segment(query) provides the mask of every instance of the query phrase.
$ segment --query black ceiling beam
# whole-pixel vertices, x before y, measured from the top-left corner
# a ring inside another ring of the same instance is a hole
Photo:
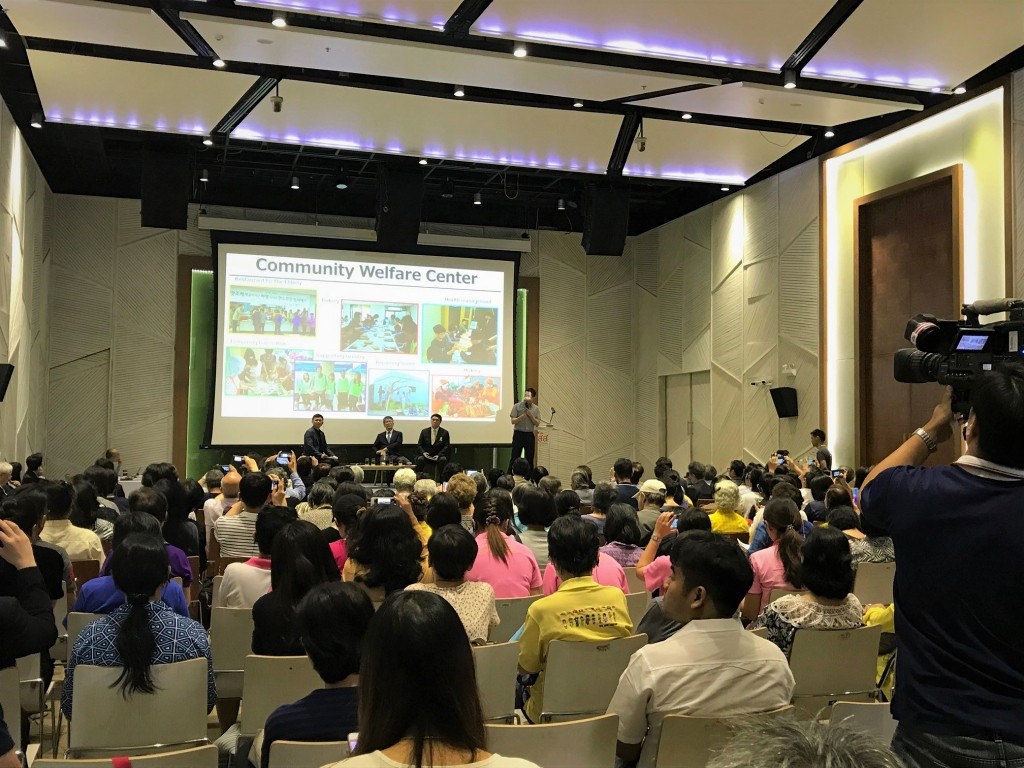
[[[641,116],[638,111],[632,110],[624,116],[610,156],[607,171],[609,175],[621,175],[633,141],[640,125]]]
[[[449,35],[458,37],[468,34],[473,25],[487,9],[491,4],[492,0],[463,0],[444,25],[444,32]]]
[[[791,70],[798,72],[806,66],[835,33],[857,9],[861,4],[863,0],[837,0],[825,15],[798,46],[783,66],[783,70]]]
[[[225,136],[229,134],[239,125],[280,82],[279,78],[263,76],[258,79],[212,129],[211,134],[215,136]]]
[[[165,8],[158,0],[151,0],[152,10],[194,51],[196,55],[211,59],[217,58],[217,54],[192,24],[181,19],[179,11]]]

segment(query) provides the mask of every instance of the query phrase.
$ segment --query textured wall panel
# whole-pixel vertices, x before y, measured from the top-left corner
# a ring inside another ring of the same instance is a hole
[[[49,477],[59,479],[66,474],[80,472],[107,448],[109,351],[104,351],[52,368],[49,373],[49,384],[47,418],[46,465]]]
[[[796,387],[798,395],[798,417],[779,420],[780,445],[775,447],[787,448],[795,456],[808,453],[811,449],[809,434],[811,430],[818,428],[827,429],[826,424],[819,423],[819,368],[818,357],[804,348],[782,338],[779,345],[779,358],[780,370],[783,365],[795,366],[796,376],[782,376],[781,385]]]
[[[5,210],[0,210],[0,357],[7,357],[10,348],[9,327],[11,288],[12,280],[12,238],[14,225],[12,216]]]
[[[1015,122],[1012,127],[1011,139],[1012,143],[1013,203],[1014,217],[1012,252],[1014,268],[1014,297],[1024,296],[1024,123]],[[1022,72],[1017,72],[1014,77],[1014,92],[1015,96],[1020,92],[1020,99],[1024,100],[1024,86],[1021,82]]]
[[[633,250],[634,258],[634,278],[637,285],[653,296],[658,295],[659,245],[659,233],[655,230],[633,240],[634,244]]]
[[[706,206],[688,214],[682,218],[684,237],[708,250],[712,249],[714,206]],[[740,194],[734,197],[739,198]]]
[[[71,361],[109,348],[112,336],[112,292],[110,288],[92,281],[90,276],[54,264],[51,274],[49,343],[51,367],[57,367]]]
[[[675,276],[683,282],[682,303],[677,307],[683,314],[682,347],[689,347],[693,342],[711,323],[712,266],[710,250],[690,241],[684,243],[685,269]]]
[[[761,358],[766,349],[775,345],[779,331],[779,304],[778,287],[780,282],[777,258],[755,263],[743,269],[744,291],[743,326],[744,368],[748,367],[752,362]],[[773,373],[768,378],[775,378]]]
[[[656,230],[658,234],[659,266],[658,277],[660,287],[679,266],[683,257],[684,228],[682,217],[663,225]]]
[[[682,352],[684,348],[684,324],[686,316],[686,305],[684,298],[688,285],[684,278],[684,270],[680,265],[660,286],[657,302],[653,307],[638,309],[637,321],[646,326],[648,318],[656,317],[658,324],[656,343],[659,354],[659,374],[668,375],[680,372]],[[655,338],[650,334],[645,337],[647,343],[655,342]]]
[[[566,234],[547,231],[542,231],[534,235],[539,237],[539,245],[542,258],[542,270],[544,258],[554,259],[572,268],[585,275],[587,270],[588,259],[581,245],[581,236],[577,233]]]
[[[58,214],[54,218],[54,264],[87,278],[92,282],[111,287],[114,276],[113,256],[116,240],[118,201],[113,199],[81,196],[59,195],[57,199]]]
[[[538,277],[540,272],[540,251],[538,239],[534,236],[531,240],[531,251],[520,255],[519,273],[520,277]]]
[[[212,245],[209,231],[198,229],[197,221],[199,206],[190,203],[187,229],[178,231],[178,243],[177,250],[179,254],[197,256],[212,256]]]
[[[586,368],[586,381],[587,403],[585,436],[589,455],[601,455],[612,446],[632,445],[634,428],[634,388],[632,374],[624,375],[588,360]],[[595,467],[595,476],[604,476]],[[632,452],[623,455],[631,456]]]
[[[561,261],[550,257],[542,250],[541,259],[541,286],[539,344],[541,355],[570,343],[585,342],[586,316],[585,275]]]
[[[546,419],[552,407],[558,412],[552,422],[563,429],[576,434],[582,438],[587,410],[585,377],[586,367],[586,354],[585,345],[581,342],[574,342],[541,355],[539,361],[540,372],[539,379],[539,400],[542,416]]]
[[[114,333],[114,354],[111,367],[114,408],[111,417],[111,434],[120,442],[124,433],[136,427],[170,416],[172,408],[174,341],[157,341],[141,323],[125,324],[119,320]]]
[[[632,376],[633,372],[632,337],[632,325],[631,318],[633,307],[631,285],[625,285],[588,298],[587,347],[588,361],[599,363],[611,370],[627,375]]]
[[[631,347],[633,354],[634,369],[638,378],[657,374],[658,356],[657,346],[659,333],[658,316],[658,300],[639,286],[633,286],[632,319],[633,333]]]
[[[116,255],[117,271],[115,296],[117,324],[137,327],[139,332],[150,338],[173,343],[176,307],[177,257],[177,232],[161,229],[157,234],[118,248]],[[115,356],[121,355],[121,349],[115,349]],[[115,357],[115,366],[119,363]]]
[[[648,375],[638,379],[635,383],[636,417],[635,422],[635,453],[632,457],[645,465],[644,479],[653,478],[654,461],[660,454],[660,437],[663,427],[663,422],[660,416],[660,397],[658,376]]]
[[[730,460],[737,457],[742,445],[744,431],[743,416],[743,399],[740,381],[714,364],[711,370],[711,460],[721,472]],[[695,453],[696,459],[704,461],[708,460]]]
[[[713,219],[712,226],[712,247],[713,269],[712,273],[713,287],[717,288],[737,264],[742,260],[745,237],[744,206],[744,196],[737,194],[716,202],[712,206]]]
[[[818,223],[815,219],[793,242],[783,253],[780,260],[780,273],[786,277],[779,284],[779,325],[781,335],[791,339],[812,353],[817,354],[819,340],[819,244]]]
[[[773,380],[778,387],[778,368],[777,349],[774,344],[764,350],[760,358],[752,362],[745,372],[742,388],[743,394],[743,456],[745,460],[763,463],[779,446],[779,419],[773,405],[768,386],[763,385],[751,386],[750,381]],[[740,457],[740,453],[736,452],[734,458]]]
[[[631,255],[631,244],[635,238],[628,238],[623,256],[588,256],[587,279],[587,290],[590,297],[613,288],[624,286],[632,282],[633,269]]]
[[[711,330],[709,325],[692,344],[684,350],[681,366],[683,373],[690,373],[709,370],[711,366]]]
[[[1024,121],[1024,70],[1019,70],[1013,73],[1011,82],[1012,116],[1015,121]]]
[[[584,441],[579,437],[574,436],[561,429],[547,429],[546,433],[548,438],[546,442],[542,441],[538,443],[537,454],[537,462],[548,469],[550,474],[561,479],[563,489],[568,489],[572,471],[582,462],[585,455]]]
[[[748,264],[767,259],[778,256],[779,240],[778,224],[779,220],[779,193],[778,176],[763,181],[744,191],[744,238],[743,261]]]
[[[779,248],[784,251],[800,233],[813,221],[817,220],[819,216],[820,186],[818,161],[814,159],[788,170],[779,175]]]
[[[737,268],[723,281],[712,297],[712,362],[738,379],[742,374],[742,360],[743,276],[742,270]]]

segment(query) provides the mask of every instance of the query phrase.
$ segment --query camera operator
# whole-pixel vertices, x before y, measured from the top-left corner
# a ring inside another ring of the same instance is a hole
[[[898,564],[894,587],[896,630],[899,646],[899,681],[891,709],[899,723],[892,744],[908,768],[970,764],[1024,765],[1024,636],[1019,625],[1024,611],[1024,401],[1024,364],[1013,362],[980,374],[970,392],[971,410],[964,422],[955,421],[951,406],[952,389],[947,387],[929,422],[874,468],[863,484],[861,494],[862,519],[868,531],[886,531],[894,541]],[[962,433],[967,452],[952,465],[920,467],[937,446],[952,437],[954,427]]]

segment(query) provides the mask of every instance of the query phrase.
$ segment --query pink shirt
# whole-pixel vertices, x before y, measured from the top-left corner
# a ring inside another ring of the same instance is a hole
[[[481,533],[476,538],[478,552],[475,562],[465,576],[466,581],[483,582],[490,584],[497,598],[529,597],[532,589],[540,588],[542,584],[540,572],[535,556],[530,549],[509,536],[505,536],[508,552],[504,563],[492,554],[487,539],[487,533]]]
[[[778,552],[777,544],[773,544],[771,547],[757,551],[750,558],[750,564],[753,570],[754,578],[748,594],[759,594],[760,598],[759,615],[769,603],[772,590],[777,589],[795,590],[796,588],[786,580],[784,573],[784,567]]]
[[[595,582],[606,587],[618,587],[625,595],[629,593],[624,570],[613,558],[603,552],[599,552],[598,564],[592,572],[592,577]],[[545,569],[543,581],[543,592],[545,596],[553,594],[558,588],[561,582],[553,565],[549,563]]]
[[[648,592],[653,592],[656,590],[663,590],[667,582],[671,576],[672,569],[670,557],[665,555],[656,557],[645,569],[644,574],[645,586]]]
[[[339,539],[329,544],[331,552],[338,566],[339,572],[343,570],[348,557],[347,552],[347,541],[344,539]]]

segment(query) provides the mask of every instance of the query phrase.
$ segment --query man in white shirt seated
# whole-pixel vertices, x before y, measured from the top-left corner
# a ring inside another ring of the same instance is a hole
[[[219,594],[219,606],[231,608],[251,608],[257,599],[268,593],[271,587],[271,554],[273,542],[278,532],[295,518],[295,513],[285,508],[267,506],[258,513],[255,526],[255,541],[260,554],[242,563],[231,563],[225,568]]]
[[[754,577],[746,557],[731,539],[705,531],[692,531],[681,535],[671,551],[672,575],[664,597],[663,610],[668,617],[684,626],[670,638],[635,652],[621,679],[607,711],[619,716],[617,755],[629,765],[638,760],[640,768],[654,767],[663,718],[670,713],[701,717],[733,717],[774,710],[790,704],[795,683],[786,658],[774,644],[744,630],[738,619],[733,618]]]

